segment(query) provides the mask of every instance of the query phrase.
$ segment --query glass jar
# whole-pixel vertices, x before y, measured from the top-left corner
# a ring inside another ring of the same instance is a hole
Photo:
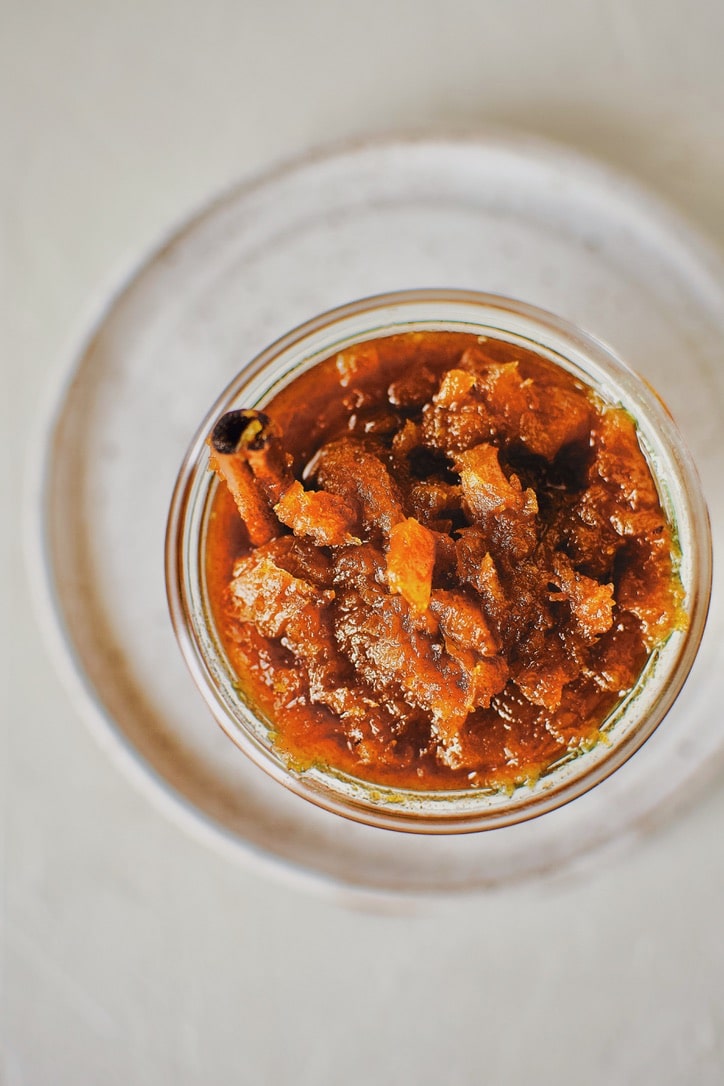
[[[644,744],[672,706],[694,661],[706,620],[711,584],[711,542],[708,517],[695,466],[666,406],[647,384],[597,340],[555,316],[522,303],[496,296],[453,290],[417,290],[364,299],[316,317],[277,341],[244,367],[218,399],[202,423],[181,468],[171,503],[166,540],[166,581],[172,622],[186,663],[218,723],[238,747],[272,777],[302,797],[330,811],[374,826],[421,833],[459,833],[501,827],[543,814],[581,795],[610,775]],[[467,332],[513,343],[557,364],[593,389],[606,402],[624,406],[637,422],[639,441],[657,484],[661,504],[681,552],[679,573],[685,594],[686,629],[674,631],[652,654],[635,685],[604,721],[601,730],[605,738],[590,750],[572,752],[549,768],[536,782],[508,792],[484,788],[437,791],[413,791],[367,782],[330,767],[296,771],[275,748],[271,728],[248,704],[238,677],[229,663],[213,619],[205,579],[205,535],[217,479],[208,469],[207,435],[220,415],[235,408],[262,408],[285,385],[317,363],[356,343],[399,333],[443,330]]]

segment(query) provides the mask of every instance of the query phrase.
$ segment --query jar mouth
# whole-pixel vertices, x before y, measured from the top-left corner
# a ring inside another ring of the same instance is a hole
[[[372,296],[319,315],[275,342],[241,369],[204,418],[180,470],[170,508],[166,540],[166,584],[172,623],[186,662],[214,717],[234,743],[270,776],[304,798],[331,812],[378,827],[420,833],[460,833],[501,827],[536,817],[585,793],[623,765],[653,733],[672,706],[693,664],[705,626],[711,587],[711,538],[707,511],[693,461],[666,405],[654,390],[601,342],[555,315],[509,298],[466,291],[427,289]],[[208,467],[206,437],[216,417],[236,407],[263,407],[278,391],[308,369],[352,344],[409,331],[466,331],[523,346],[558,365],[594,389],[605,402],[623,405],[636,420],[639,440],[657,486],[660,500],[680,553],[679,575],[685,592],[686,631],[676,630],[651,654],[633,689],[615,706],[600,728],[604,738],[590,749],[569,751],[534,783],[517,786],[509,792],[488,788],[418,791],[372,783],[325,765],[296,771],[274,747],[272,724],[251,708],[223,648],[208,599],[203,558],[208,520],[216,482]]]

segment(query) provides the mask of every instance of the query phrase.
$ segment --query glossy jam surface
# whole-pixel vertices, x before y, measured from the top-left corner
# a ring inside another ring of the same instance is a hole
[[[406,333],[350,347],[296,378],[264,408],[273,428],[280,474],[259,458],[244,469],[264,506],[264,541],[255,545],[224,482],[216,488],[206,541],[207,588],[214,620],[246,698],[271,724],[277,748],[296,769],[320,763],[375,783],[412,789],[506,788],[535,779],[557,761],[598,741],[603,720],[637,680],[649,656],[682,621],[674,542],[631,418],[551,362],[507,342],[451,332]]]

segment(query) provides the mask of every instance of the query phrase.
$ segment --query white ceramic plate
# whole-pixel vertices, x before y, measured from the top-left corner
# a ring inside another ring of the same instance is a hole
[[[185,670],[167,615],[163,575],[163,544],[167,509],[177,471],[195,427],[228,380],[268,342],[320,311],[368,294],[413,287],[457,287],[506,294],[551,310],[606,341],[654,384],[671,406],[698,462],[711,509],[717,564],[724,544],[724,274],[716,256],[679,219],[630,182],[573,152],[529,139],[496,136],[491,138],[383,141],[305,158],[215,202],[152,256],[111,300],[77,352],[49,429],[39,487],[41,553],[33,561],[43,568],[45,613],[66,675],[96,729],[132,774],[184,824],[211,844],[300,877],[377,892],[455,892],[601,863],[601,845],[632,840],[722,749],[720,718],[724,694],[724,611],[721,582],[716,580],[709,625],[694,672],[675,707],[643,750],[609,780],[567,807],[521,826],[459,837],[420,838],[345,822],[286,792],[243,757],[214,723]]]

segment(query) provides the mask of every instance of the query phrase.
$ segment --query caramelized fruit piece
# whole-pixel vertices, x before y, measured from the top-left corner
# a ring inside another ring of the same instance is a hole
[[[402,501],[396,485],[382,459],[361,441],[349,438],[344,438],[322,447],[315,458],[314,471],[320,487],[329,492],[338,495],[351,505],[356,502],[361,510],[363,527],[367,532],[379,527],[385,536],[389,536],[392,527],[404,518]]]
[[[290,527],[295,535],[306,536],[320,546],[338,546],[361,541],[351,533],[358,528],[359,515],[355,507],[343,497],[322,491],[305,491],[300,482],[295,481],[286,491],[280,501],[273,508],[280,522]]]
[[[401,594],[413,609],[421,613],[427,609],[430,599],[433,572],[436,552],[435,539],[431,532],[413,518],[409,518],[394,525],[390,532],[386,563],[386,580],[391,591]]]

